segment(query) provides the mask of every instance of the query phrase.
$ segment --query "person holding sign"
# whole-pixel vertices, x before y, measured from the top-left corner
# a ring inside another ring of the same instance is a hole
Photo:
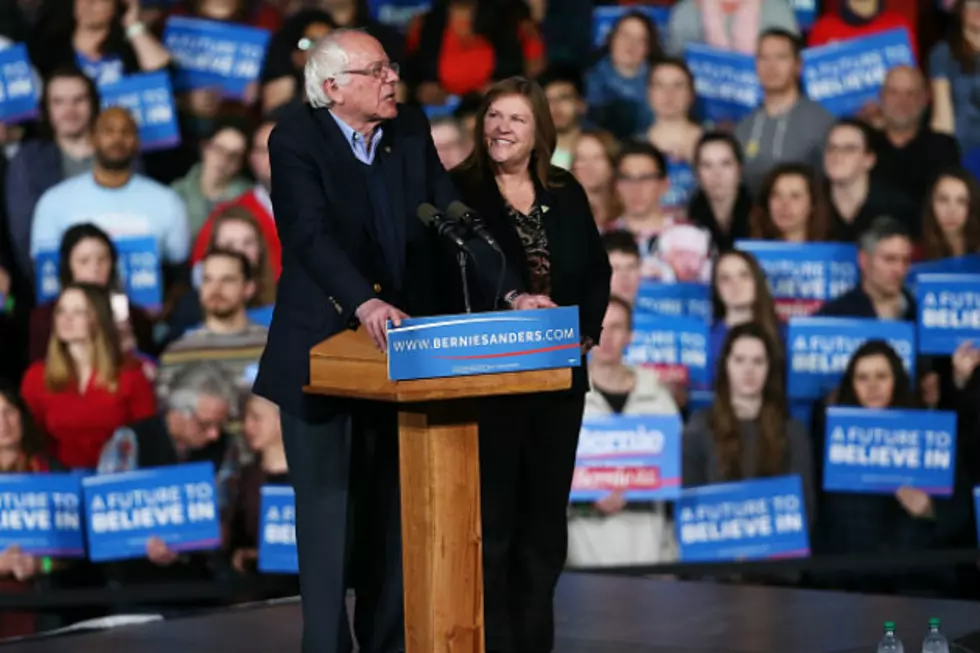
[[[103,288],[77,282],[63,288],[56,305],[53,330],[45,360],[32,363],[22,380],[22,393],[36,420],[52,440],[52,453],[59,462],[69,469],[94,469],[102,448],[116,429],[128,423],[149,417],[156,412],[156,402],[153,390],[139,361],[122,353],[108,294]]]
[[[34,422],[27,406],[18,395],[13,387],[0,380],[0,474],[21,474],[42,473],[50,471],[51,465],[44,453],[44,438]],[[49,558],[36,557],[15,547],[5,547],[0,541],[0,593],[11,594],[30,591],[32,587],[30,582],[35,576],[52,571],[53,561]],[[0,612],[0,638],[31,634],[36,631],[36,615],[5,610]]]
[[[948,499],[932,497],[916,487],[902,487],[892,496],[822,492],[819,498],[818,522],[814,534],[814,552],[818,554],[870,554],[890,552],[920,552],[932,548],[943,548],[962,512],[958,496]],[[882,409],[917,408],[919,403],[900,357],[887,342],[871,339],[854,352],[839,386],[831,397],[830,405]],[[866,592],[888,592],[904,589],[935,588],[943,576],[930,569],[927,573],[883,574],[859,573],[827,575],[822,581],[837,587]],[[818,408],[814,415],[814,450],[817,455],[819,478],[823,475],[825,444],[825,412]]]
[[[628,503],[622,490],[616,490],[591,505],[574,505],[570,507],[568,524],[569,536],[567,565],[583,567],[652,564],[676,560],[676,543],[665,501]],[[623,360],[623,353],[632,339],[632,306],[620,297],[612,296],[603,321],[603,334],[589,361],[589,371],[592,387],[586,396],[584,414],[586,418],[604,415],[677,415],[680,411],[671,394],[660,382],[655,371],[649,368],[627,366]]]
[[[518,77],[500,81],[488,90],[478,117],[474,153],[451,173],[462,198],[482,216],[488,229],[518,272],[524,292],[514,292],[507,298],[514,308],[524,309],[577,306],[583,356],[599,339],[610,292],[610,267],[584,191],[569,173],[550,164],[556,139],[546,96],[537,83]],[[489,398],[482,401],[479,425],[487,647],[489,651],[551,651],[554,644],[553,594],[567,555],[567,508],[586,391],[590,388],[585,364],[572,369],[572,388],[566,392]],[[478,310],[493,310],[496,303],[492,296],[485,298]]]
[[[685,427],[682,445],[682,477],[685,488],[757,478],[796,474],[800,475],[810,520],[814,518],[814,472],[811,447],[805,428],[789,416],[780,361],[782,357],[777,344],[763,327],[751,321],[729,330],[717,363],[715,401],[711,407],[693,414]]]
[[[742,179],[743,155],[739,142],[730,134],[716,131],[706,133],[701,137],[695,149],[693,163],[696,175],[697,185],[689,200],[686,213],[689,221],[708,230],[715,245],[720,251],[731,249],[735,241],[747,237],[750,213],[753,201]]]

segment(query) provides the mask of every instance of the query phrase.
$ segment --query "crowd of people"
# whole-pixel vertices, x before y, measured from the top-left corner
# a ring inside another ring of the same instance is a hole
[[[733,248],[738,240],[857,243],[861,276],[854,288],[816,309],[818,315],[916,321],[916,309],[906,282],[912,263],[980,254],[980,188],[972,171],[980,146],[979,108],[980,2],[957,0],[950,9],[948,36],[935,43],[920,43],[916,20],[878,0],[826,2],[811,29],[803,30],[787,0],[678,0],[660,25],[641,7],[626,8],[593,50],[591,0],[441,0],[399,28],[381,23],[360,0],[199,0],[142,6],[138,0],[17,0],[0,11],[1,47],[25,42],[40,86],[38,120],[0,126],[4,187],[0,235],[0,474],[82,469],[103,474],[196,461],[215,464],[224,543],[217,553],[185,555],[151,539],[144,561],[106,566],[44,559],[10,548],[0,551],[0,592],[24,592],[43,582],[62,587],[256,574],[259,489],[266,483],[289,483],[278,407],[250,392],[276,296],[283,255],[270,194],[269,138],[285,108],[305,101],[305,54],[319,38],[341,27],[363,28],[382,43],[399,78],[400,100],[425,107],[438,156],[446,170],[456,169],[485,135],[476,133],[482,91],[493,81],[523,75],[543,87],[555,133],[550,164],[569,171],[583,188],[613,273],[600,338],[589,356],[585,415],[682,415],[683,483],[692,486],[792,473],[802,477],[814,555],[912,552],[977,546],[971,489],[980,483],[980,449],[977,445],[980,348],[965,343],[950,357],[921,359],[913,379],[888,343],[872,339],[854,353],[838,386],[797,421],[789,412],[785,388],[787,315],[778,312],[763,270],[753,255]],[[821,490],[824,415],[829,406],[943,409],[957,412],[956,489],[948,499],[905,487],[893,496],[837,494]],[[99,88],[129,74],[175,68],[160,33],[168,16],[188,16],[267,29],[272,33],[260,77],[239,101],[210,88],[177,93],[181,145],[164,151],[141,151],[138,121],[122,107],[101,107]],[[706,409],[692,405],[688,384],[626,360],[642,284],[705,284],[712,300],[709,344],[714,400]],[[802,48],[904,27],[924,66],[889,69],[878,97],[854,116],[836,117],[801,91]],[[620,491],[594,502],[568,506],[569,566],[651,564],[678,560],[671,505],[665,502],[629,502]],[[736,123],[702,120],[695,77],[683,58],[689,42],[755,56],[760,106]],[[815,575],[767,580],[828,588],[977,597],[976,569],[939,569]],[[152,240],[159,264],[158,298],[137,298],[123,282],[129,238]],[[47,627],[46,614],[0,614],[0,637]],[[50,279],[38,272],[46,255],[57,269]]]

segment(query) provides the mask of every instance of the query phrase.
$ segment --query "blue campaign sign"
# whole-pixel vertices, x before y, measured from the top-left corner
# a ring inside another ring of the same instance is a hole
[[[800,476],[786,476],[686,489],[676,503],[674,513],[681,560],[685,562],[740,560],[804,557],[809,555],[808,523]]]
[[[169,18],[164,29],[164,43],[173,55],[176,65],[174,76],[174,88],[178,91],[217,87],[221,88],[225,97],[243,98],[247,85],[258,80],[270,36],[267,30],[215,21],[177,16]]]
[[[858,112],[870,101],[877,101],[886,75],[891,68],[901,65],[916,66],[916,60],[910,45],[908,32],[903,27],[868,36],[841,41],[803,51],[803,83],[805,92],[808,97],[824,106],[828,111],[838,117],[850,116]]]
[[[598,6],[593,9],[592,22],[593,45],[597,48],[604,46],[613,25],[623,16],[630,13],[641,13],[647,16],[656,26],[659,34],[666,34],[670,13],[670,6],[665,6],[635,5],[631,6]]]
[[[757,240],[740,240],[735,243],[735,248],[754,255],[765,273],[779,315],[784,321],[794,316],[809,316],[826,302],[847,292],[857,285],[859,279],[857,246],[849,243],[808,243],[804,244]]]
[[[214,550],[221,542],[213,464],[207,462],[145,469],[115,474],[88,476],[82,481],[90,559],[95,562],[146,557],[146,542],[152,537],[160,538],[173,551]]]
[[[973,491],[974,501],[975,514],[974,515],[977,528],[977,535],[978,543],[980,543],[980,486],[976,486]]]
[[[114,240],[118,253],[118,264],[120,277],[127,295],[132,302],[151,311],[156,311],[161,307],[163,290],[161,261],[156,239],[151,237],[141,237],[139,238],[123,238]]]
[[[915,329],[912,323],[890,320],[812,317],[790,319],[787,337],[788,359],[788,396],[792,399],[818,399],[824,396],[837,385],[854,351],[866,341],[875,339],[887,341],[901,358],[910,375],[914,379],[915,367]]]
[[[0,552],[11,546],[19,546],[22,551],[35,555],[67,558],[72,557],[84,557],[85,552],[81,505],[81,475],[73,473],[36,473],[32,474],[0,474]]]
[[[679,415],[657,415],[635,416],[611,415],[585,418],[582,425],[576,456],[576,464],[570,497],[570,501],[595,501],[615,490],[624,491],[627,500],[676,499],[681,493],[681,421]]]
[[[685,52],[685,60],[695,79],[696,96],[701,103],[702,114],[705,119],[715,122],[738,121],[755,109],[761,99],[761,92],[756,74],[754,57],[746,54],[718,49],[702,44],[688,43]]]
[[[640,284],[635,304],[635,314],[646,314],[697,318],[707,321],[711,320],[712,310],[709,286],[705,284],[684,282],[672,283],[665,283],[652,279],[644,279]]]
[[[274,305],[269,305],[252,308],[247,310],[248,319],[252,322],[268,328],[270,326],[274,310]]]
[[[917,277],[917,320],[919,353],[933,355],[951,355],[961,343],[968,340],[980,344],[980,275],[928,274]]]
[[[431,0],[368,0],[368,6],[371,16],[377,21],[403,31],[408,27],[414,17],[428,11],[431,5]]]
[[[795,16],[800,29],[805,31],[810,29],[816,20],[817,8],[817,0],[791,0],[790,3],[794,11]]]
[[[581,346],[577,307],[520,311],[509,311],[404,319],[400,327],[388,329],[388,377],[393,381],[573,367],[581,364]]]
[[[180,144],[180,133],[169,75],[165,71],[127,76],[114,83],[101,86],[99,90],[102,107],[119,106],[128,110],[139,127],[140,144],[143,151],[151,151],[170,148]]]
[[[972,254],[959,257],[954,257],[916,263],[909,267],[906,284],[912,294],[916,294],[916,282],[919,277],[926,274],[980,274],[980,254]]]
[[[680,366],[687,369],[689,382],[696,387],[705,387],[709,383],[708,364],[708,337],[709,327],[703,319],[688,317],[674,317],[658,315],[642,314],[635,316],[633,338],[625,354],[625,359],[629,364],[669,368]]]
[[[59,271],[59,253],[55,251],[43,251],[38,253],[34,260],[35,273],[36,277],[35,281],[37,300],[39,304],[48,302],[56,298],[60,290]]]
[[[956,414],[952,412],[928,410],[883,410],[833,406],[827,409],[826,422],[823,489],[827,491],[852,493],[893,494],[901,487],[914,487],[931,495],[948,496],[953,493],[956,453]]]
[[[0,52],[0,122],[13,123],[34,118],[37,114],[38,104],[38,91],[34,82],[34,75],[25,44],[14,44]]]
[[[688,162],[672,159],[668,159],[667,169],[669,184],[667,192],[663,196],[660,204],[664,207],[686,207],[687,203],[697,184],[692,167]]]
[[[293,574],[298,573],[298,555],[296,545],[295,522],[295,495],[292,487],[279,485],[265,485],[261,488],[260,505],[260,539],[258,549],[258,570],[265,573],[284,573]]]

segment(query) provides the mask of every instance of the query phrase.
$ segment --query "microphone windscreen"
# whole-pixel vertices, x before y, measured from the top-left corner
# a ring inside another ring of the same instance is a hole
[[[416,213],[417,217],[426,225],[431,225],[437,220],[441,213],[435,206],[429,203],[423,203],[418,206]]]
[[[446,212],[447,216],[449,217],[454,221],[459,221],[465,218],[469,214],[474,212],[467,206],[459,201],[453,201],[448,206]]]

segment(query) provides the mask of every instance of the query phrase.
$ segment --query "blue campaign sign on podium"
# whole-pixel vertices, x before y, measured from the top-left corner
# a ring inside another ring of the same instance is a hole
[[[88,476],[82,482],[90,560],[96,562],[146,557],[146,542],[152,537],[158,537],[173,551],[189,551],[213,549],[221,544],[214,466],[208,462],[153,468],[115,474]]]
[[[405,319],[397,329],[389,326],[387,351],[389,379],[395,381],[573,367],[581,364],[581,344],[577,306],[560,308],[453,315]]]
[[[623,491],[627,500],[676,499],[681,493],[681,421],[678,415],[654,415],[634,416],[613,415],[587,418],[583,421],[576,454],[576,464],[570,497],[571,501],[595,501],[615,490]]]
[[[916,282],[918,343],[920,353],[931,355],[951,355],[963,341],[980,342],[980,274],[925,274],[918,277]]]
[[[953,492],[956,452],[956,414],[952,412],[927,410],[877,410],[848,407],[831,407],[827,409],[825,441],[823,489],[827,491],[892,495],[902,486],[914,487],[934,496],[949,496]]]
[[[29,474],[0,474],[0,552],[11,546],[17,546],[23,551],[34,555],[67,558],[84,557],[85,552],[81,504],[81,475],[76,473],[33,473]]]
[[[800,477],[795,475],[689,488],[685,490],[675,505],[674,514],[681,561],[687,562],[806,557],[810,553],[807,512]]]
[[[265,573],[298,573],[298,555],[296,545],[295,522],[295,495],[292,487],[281,485],[265,485],[261,488],[260,499],[260,539],[258,549],[258,570]]]
[[[792,399],[819,399],[836,386],[844,372],[854,351],[868,340],[883,340],[889,343],[903,361],[913,379],[915,372],[915,328],[912,323],[887,320],[848,318],[810,317],[790,319],[787,332],[788,397]]]

